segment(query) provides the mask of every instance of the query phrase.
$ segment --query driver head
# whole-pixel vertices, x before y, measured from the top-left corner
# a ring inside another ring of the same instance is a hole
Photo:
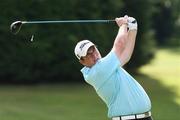
[[[21,29],[22,23],[21,21],[15,21],[17,22],[13,22],[10,27],[10,29],[13,34],[17,34],[20,30]]]

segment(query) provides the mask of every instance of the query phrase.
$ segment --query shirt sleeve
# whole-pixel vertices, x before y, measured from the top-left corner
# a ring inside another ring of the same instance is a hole
[[[108,55],[101,59],[101,60],[97,69],[99,70],[99,74],[104,77],[102,78],[104,79],[108,79],[108,76],[109,78],[112,74],[112,73],[116,71],[118,67],[119,68],[121,64],[121,63],[114,51],[111,51]]]
[[[92,85],[97,91],[105,81],[106,82],[111,75],[115,72],[116,72],[116,71],[121,64],[118,58],[114,52],[112,50],[110,53],[103,58],[98,61],[92,68],[88,68],[86,67],[81,70],[81,71],[83,74],[85,81]]]

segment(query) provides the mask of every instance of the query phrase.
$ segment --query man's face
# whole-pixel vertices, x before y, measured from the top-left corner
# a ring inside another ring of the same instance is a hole
[[[81,57],[80,62],[82,65],[89,67],[92,67],[95,63],[96,65],[97,60],[101,58],[101,56],[98,50],[95,46],[92,46],[88,49],[87,54],[85,57]]]

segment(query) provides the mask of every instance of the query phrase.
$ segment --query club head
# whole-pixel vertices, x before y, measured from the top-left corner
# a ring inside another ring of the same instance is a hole
[[[20,30],[23,23],[21,22],[23,21],[15,21],[17,22],[13,22],[10,27],[10,29],[13,34],[17,34]]]

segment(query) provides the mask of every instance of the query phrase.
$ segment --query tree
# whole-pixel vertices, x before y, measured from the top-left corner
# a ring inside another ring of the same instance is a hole
[[[179,13],[179,7],[180,3],[179,0],[160,0],[158,1],[154,1],[153,5],[154,4],[156,8],[156,9],[153,16],[153,26],[155,30],[155,35],[158,45],[162,46],[167,45],[179,46],[180,45],[179,38],[179,31],[180,25],[178,21],[179,21],[180,14]]]
[[[117,33],[118,29],[117,25],[113,24],[64,24],[24,25],[19,33],[15,36],[10,33],[8,28],[11,22],[18,20],[43,20],[88,19],[113,19],[118,16],[122,16],[126,13],[137,18],[139,25],[138,39],[133,59],[128,66],[128,68],[136,68],[148,62],[152,58],[153,52],[152,50],[154,42],[150,33],[150,21],[151,11],[146,9],[151,6],[147,1],[139,0],[135,0],[131,3],[126,1],[112,0],[114,1],[108,0],[105,2],[102,0],[75,0],[77,1],[69,0],[54,0],[53,2],[49,1],[35,0],[30,0],[26,1],[22,0],[15,1],[7,0],[2,3],[0,8],[2,12],[0,21],[1,25],[0,30],[0,66],[1,70],[0,74],[1,82],[22,83],[30,83],[55,82],[70,81],[70,82],[83,80],[81,74],[79,71],[81,67],[74,55],[74,47],[79,40],[85,39],[89,39],[97,44],[103,56],[109,52],[113,44],[114,39]],[[34,42],[30,42],[31,35],[34,35]],[[136,7],[131,4],[142,4],[142,6]],[[127,12],[122,10],[127,10]],[[142,9],[145,9],[143,12]]]

